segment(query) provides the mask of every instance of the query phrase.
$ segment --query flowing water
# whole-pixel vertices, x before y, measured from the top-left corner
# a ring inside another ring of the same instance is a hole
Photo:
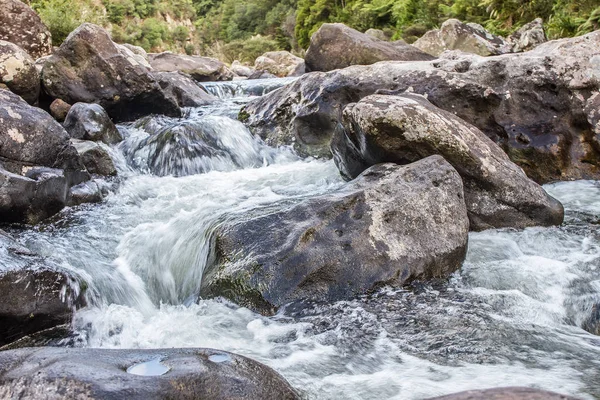
[[[254,95],[260,95],[283,83],[277,80],[206,85],[208,90],[224,99],[218,104],[188,111],[182,120],[154,116],[120,128],[127,139],[111,151],[121,173],[117,189],[101,204],[81,206],[64,211],[59,218],[29,231],[13,232],[23,244],[68,268],[87,282],[90,307],[77,312],[71,345],[110,348],[212,347],[245,355],[275,368],[309,399],[419,399],[468,389],[515,385],[538,387],[588,399],[600,399],[600,338],[582,329],[600,298],[600,236],[597,225],[600,214],[600,184],[590,181],[549,184],[545,189],[565,203],[568,218],[563,227],[492,231],[471,234],[467,259],[462,269],[447,282],[438,282],[402,290],[387,288],[372,296],[333,304],[316,304],[300,309],[287,309],[272,317],[264,317],[222,300],[203,300],[195,297],[209,253],[209,235],[220,218],[282,201],[291,202],[335,190],[343,184],[333,162],[298,158],[288,149],[270,149],[234,119],[241,105]]]

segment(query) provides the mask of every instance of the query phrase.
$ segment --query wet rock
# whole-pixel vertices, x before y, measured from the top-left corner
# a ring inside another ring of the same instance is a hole
[[[321,26],[318,31],[312,35],[310,44],[305,57],[306,71],[329,71],[354,65],[367,65],[386,60],[406,61],[429,60],[434,58],[409,44],[392,44],[372,37],[339,23],[326,23]]]
[[[180,117],[181,112],[175,100],[164,92],[147,67],[139,62],[111,40],[107,32],[101,27],[88,23],[84,23],[69,35],[63,44],[45,63],[42,72],[42,82],[47,93],[55,98],[59,98],[72,105],[78,102],[99,104],[106,110],[113,120],[119,122],[137,119],[142,116],[154,113]]]
[[[248,77],[252,75],[255,71],[255,69],[251,67],[242,64],[237,60],[235,60],[231,65],[230,70],[235,74],[242,77]]]
[[[390,38],[383,30],[371,28],[364,32],[366,36],[367,35],[380,40],[384,41],[388,41],[391,39]]]
[[[278,77],[274,75],[267,71],[261,70],[255,70],[252,74],[248,76],[249,81],[250,80],[261,79],[273,79]]]
[[[70,143],[75,147],[81,158],[82,162],[89,173],[104,176],[112,176],[117,174],[117,171],[111,158],[107,150],[97,143],[92,141],[72,139]]]
[[[80,285],[74,278],[54,266],[47,264],[44,260],[16,242],[16,241],[0,230],[0,259],[4,262],[0,263],[0,347],[32,334],[55,327],[70,323],[75,307],[83,305],[83,300]],[[0,397],[5,398],[0,392]]]
[[[528,51],[547,41],[547,38],[544,30],[542,18],[538,18],[533,21],[525,25],[508,37],[507,41],[512,44],[512,51],[515,52]]]
[[[268,367],[245,357],[219,350],[191,348],[187,349],[134,350],[110,349],[41,348],[30,348],[0,352],[0,398],[37,398],[42,393],[46,399],[80,398],[99,400],[125,398],[133,400],[170,399],[237,400],[271,399],[294,400],[300,398],[283,377]],[[153,361],[158,364],[164,375],[142,376],[128,373],[127,369],[138,364]]]
[[[309,199],[293,206],[285,205],[279,210],[268,209],[259,215],[247,215],[237,220],[233,216],[216,229],[214,238],[216,259],[204,272],[200,294],[204,297],[222,296],[265,314],[272,313],[286,303],[303,300],[332,301],[351,298],[388,284],[398,286],[413,280],[447,276],[460,267],[465,256],[469,223],[464,202],[462,182],[457,172],[442,157],[432,156],[406,166],[383,164],[372,167],[337,192]]]
[[[521,387],[506,387],[502,388],[498,388],[481,390],[472,390],[449,395],[432,398],[428,400],[576,400],[576,398],[560,394],[537,389]]]
[[[153,74],[165,92],[176,99],[179,106],[182,107],[197,107],[215,102],[216,98],[205,91],[187,74],[180,72],[154,72]]]
[[[257,70],[264,70],[278,77],[297,76],[302,75],[305,71],[305,65],[303,59],[294,55],[287,51],[271,51],[263,54],[255,60],[254,69]]]
[[[106,180],[100,179],[94,179],[96,180],[91,180],[72,187],[67,200],[67,206],[74,206],[86,203],[100,203],[110,191],[111,187]]]
[[[75,103],[70,109],[65,119],[63,126],[69,134],[71,138],[78,139],[96,141],[101,141],[107,144],[112,144],[120,142],[123,138],[105,110],[99,104]]]
[[[233,74],[224,63],[216,59],[205,57],[176,54],[169,52],[149,55],[149,61],[153,69],[160,72],[183,72],[190,75],[194,79],[199,82],[214,81],[227,81],[233,79]]]
[[[336,163],[343,175],[350,179],[357,176],[370,166],[385,162],[407,164],[432,155],[440,155],[452,165],[462,177],[471,230],[480,230],[509,227],[520,229],[531,226],[544,226],[559,225],[563,222],[564,211],[561,204],[545,192],[543,188],[528,178],[520,167],[513,163],[501,149],[478,129],[450,113],[436,108],[422,96],[413,93],[397,96],[372,95],[346,107],[343,114],[343,128],[337,131],[332,142],[332,149]]]
[[[493,35],[484,29],[481,25],[470,23],[466,24],[456,19],[449,19],[443,23],[440,29],[433,30],[428,32],[415,42],[413,46],[431,55],[438,56],[446,50],[458,50],[483,56],[496,55],[507,53],[512,51],[511,45],[501,37]]]
[[[0,40],[0,87],[3,85],[14,93],[19,95],[26,101],[31,104],[37,104],[40,92],[40,76],[35,66],[35,62],[25,51],[14,44]]]
[[[583,323],[582,328],[587,331],[595,335],[600,336],[600,304],[595,304],[592,308],[590,315]]]
[[[29,6],[22,2],[17,0],[0,0],[0,40],[8,41],[18,46],[23,49],[34,59],[50,54],[52,51],[52,45],[51,34],[38,15]]]
[[[55,99],[50,105],[50,113],[56,120],[60,122],[64,121],[72,106],[69,104],[59,99]]]
[[[600,30],[583,36],[547,42],[528,52],[487,57],[468,55],[456,51],[444,54],[438,61],[413,63],[383,62],[368,66],[355,66],[327,73],[306,74],[287,86],[250,102],[242,111],[247,126],[271,145],[293,144],[299,154],[330,157],[329,144],[333,133],[340,122],[343,107],[373,93],[402,93],[406,91],[422,94],[437,107],[453,113],[482,131],[507,152],[511,160],[523,168],[529,177],[540,183],[564,179],[598,179],[600,175],[600,148],[592,122],[596,121],[593,98],[600,88]]]

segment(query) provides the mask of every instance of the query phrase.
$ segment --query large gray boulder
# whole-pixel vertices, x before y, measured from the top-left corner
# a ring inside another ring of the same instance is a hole
[[[413,93],[397,96],[372,95],[346,107],[343,114],[343,128],[337,131],[332,142],[332,149],[336,163],[342,174],[348,178],[353,178],[372,165],[387,162],[407,164],[435,154],[440,155],[452,165],[462,177],[471,230],[510,227],[520,229],[531,226],[543,226],[560,225],[563,220],[564,212],[562,204],[547,194],[543,188],[528,178],[520,167],[510,161],[506,153],[479,130],[449,112],[438,109],[422,96]]]
[[[547,38],[544,30],[542,18],[538,18],[523,26],[508,37],[507,40],[512,46],[512,51],[515,52],[528,51],[547,41]]]
[[[217,59],[206,57],[177,54],[170,52],[165,52],[156,54],[149,54],[149,60],[150,64],[155,71],[162,72],[182,72],[189,75],[198,82],[215,81],[227,81],[233,79],[233,74],[225,64]]]
[[[458,393],[432,398],[428,400],[577,400],[576,398],[560,394],[537,389],[522,387],[504,387],[491,389],[466,391]]]
[[[179,106],[182,107],[198,107],[212,103],[218,99],[204,90],[188,75],[182,72],[152,72],[155,78],[165,92],[176,99]]]
[[[287,51],[273,51],[271,52],[267,52],[260,56],[255,60],[254,69],[259,70],[266,71],[278,77],[297,76],[302,75],[305,71],[305,63],[303,59],[294,55]]]
[[[507,53],[512,51],[512,45],[501,37],[494,35],[487,31],[480,25],[471,23],[467,24],[455,19],[449,19],[443,23],[440,29],[433,30],[428,32],[416,41],[413,46],[425,52],[434,56],[438,56],[446,50],[458,50],[483,56],[497,55]]]
[[[313,198],[278,210],[268,209],[259,214],[233,218],[216,228],[214,239],[216,259],[204,272],[200,294],[204,297],[222,296],[265,314],[271,314],[286,303],[303,300],[334,301],[351,298],[386,285],[400,286],[412,280],[447,276],[461,266],[465,256],[469,225],[463,194],[462,182],[456,170],[440,156],[432,156],[408,165],[382,164],[372,167],[337,192]]]
[[[108,33],[101,27],[88,23],[84,23],[69,35],[57,51],[45,61],[42,71],[42,82],[47,93],[72,105],[78,102],[100,104],[116,122],[133,120],[145,115],[154,113],[180,117],[181,113],[175,99],[165,93],[148,68],[137,61],[130,51],[112,42]]]
[[[390,43],[360,32],[340,23],[325,23],[311,37],[310,45],[305,55],[306,71],[329,71],[354,65],[367,65],[386,60],[406,61],[431,60],[433,57],[408,44]]]
[[[383,62],[368,66],[355,66],[327,73],[306,74],[287,86],[250,102],[242,111],[243,119],[250,129],[272,145],[292,144],[300,154],[328,157],[331,137],[341,120],[342,111],[346,105],[374,93],[401,93],[408,91],[424,95],[437,107],[453,113],[482,131],[507,152],[511,160],[523,168],[527,175],[539,183],[562,179],[598,179],[600,175],[600,144],[593,124],[597,119],[598,97],[594,97],[600,88],[600,30],[583,36],[547,42],[528,52],[487,57],[451,52],[432,62]]]
[[[11,42],[23,49],[34,59],[47,55],[52,53],[52,42],[51,35],[48,29],[34,10],[26,4],[18,0],[0,0],[0,40]]]
[[[118,399],[143,400],[176,399],[228,400],[245,400],[268,399],[295,400],[300,398],[283,377],[268,367],[245,357],[224,351],[198,348],[142,350],[58,348],[45,347],[13,350],[0,353],[0,398],[61,400],[68,399],[105,400]],[[140,371],[144,368],[135,366],[149,362],[157,369],[145,375]]]
[[[41,258],[22,246],[4,232],[0,231],[0,289],[0,346],[17,341],[23,337],[70,323],[75,308],[84,304],[80,283],[70,275],[54,266],[47,263]],[[0,398],[7,398],[1,394]]]
[[[114,144],[123,140],[122,136],[103,107],[97,104],[80,103],[76,103],[70,107],[66,117],[63,126],[69,134],[71,138],[84,140],[101,141],[107,144]]]
[[[35,65],[35,61],[22,49],[12,43],[0,40],[0,88],[4,87],[17,94],[30,104],[37,104],[40,92],[40,77]]]

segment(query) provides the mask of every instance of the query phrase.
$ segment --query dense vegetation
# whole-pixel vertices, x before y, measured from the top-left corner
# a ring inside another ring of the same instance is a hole
[[[94,22],[109,28],[116,41],[137,44],[148,50],[163,50],[167,49],[212,55],[231,61],[238,59],[251,62],[263,52],[278,49],[290,50],[301,53],[309,44],[310,35],[324,22],[342,22],[361,31],[371,28],[382,29],[395,39],[414,40],[428,30],[439,26],[444,20],[453,17],[466,21],[480,23],[492,32],[505,35],[537,17],[543,17],[550,38],[582,34],[600,28],[600,0],[336,0],[74,0],[31,0],[32,5],[50,27],[56,44],[60,43],[70,31],[84,21]]]

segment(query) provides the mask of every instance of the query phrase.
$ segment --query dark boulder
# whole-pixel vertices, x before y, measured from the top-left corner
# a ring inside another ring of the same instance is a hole
[[[334,301],[351,298],[389,284],[400,286],[412,280],[446,277],[460,267],[465,257],[469,225],[460,176],[442,157],[433,156],[405,166],[382,164],[372,167],[337,192],[309,199],[292,206],[284,206],[279,210],[268,209],[259,214],[231,218],[216,228],[214,237],[216,260],[204,272],[200,294],[204,297],[222,296],[265,314],[270,314],[286,303],[303,300]]]
[[[34,59],[47,55],[52,53],[52,41],[50,32],[33,9],[24,3],[18,0],[0,0],[0,40],[11,42],[23,49]]]
[[[564,213],[562,204],[547,194],[543,188],[528,178],[520,167],[510,161],[506,153],[477,128],[463,121],[452,113],[436,108],[422,96],[414,94],[395,96],[373,95],[347,106],[343,114],[343,129],[338,129],[332,141],[332,150],[336,164],[344,176],[350,179],[357,176],[370,166],[385,162],[407,164],[432,155],[440,155],[452,165],[462,177],[471,230],[510,227],[520,229],[530,226],[561,225]]]
[[[47,264],[44,260],[16,242],[4,232],[0,231],[0,286],[0,347],[32,334],[70,323],[75,307],[83,305],[83,299],[79,283],[70,275],[54,266]],[[0,394],[1,399],[5,397]]]
[[[245,357],[224,351],[199,348],[144,350],[55,348],[30,348],[0,352],[0,398],[34,399],[43,393],[43,399],[54,400],[70,398],[97,400],[122,399],[138,400],[181,399],[223,400],[245,400],[268,399],[295,400],[300,397],[279,374],[266,366]],[[131,367],[148,362],[156,366],[156,372],[144,376]]]
[[[0,88],[3,86],[21,97],[30,104],[37,104],[40,93],[40,76],[35,66],[35,62],[25,51],[14,44],[0,40]]]
[[[162,72],[182,72],[189,75],[198,82],[217,81],[227,81],[233,79],[233,74],[223,62],[213,58],[197,56],[190,56],[181,54],[177,54],[169,52],[154,54],[149,54],[149,60],[150,64],[155,71]]]
[[[345,106],[371,94],[413,92],[424,95],[437,107],[453,113],[481,130],[508,153],[511,160],[521,166],[529,177],[540,183],[561,179],[598,179],[600,175],[600,143],[591,121],[597,121],[593,98],[600,88],[600,30],[583,36],[547,42],[528,52],[485,57],[452,52],[433,62],[383,62],[368,66],[355,66],[327,73],[307,74],[283,88],[251,101],[242,111],[246,125],[272,145],[292,144],[300,154],[327,157],[332,134],[341,121],[341,113]]]
[[[99,104],[75,103],[70,109],[65,119],[63,126],[69,134],[71,138],[84,140],[101,141],[107,144],[116,144],[124,139],[114,124],[105,110]]]
[[[506,387],[502,388],[498,388],[481,390],[473,390],[432,398],[427,400],[577,400],[576,398],[560,394],[537,389],[521,387]]]
[[[154,72],[153,74],[156,79],[165,92],[176,99],[179,106],[182,107],[197,107],[212,103],[217,99],[205,91],[187,74],[180,72]]]
[[[137,61],[129,50],[112,42],[108,33],[101,27],[89,23],[85,23],[71,33],[56,52],[46,60],[42,72],[42,82],[47,93],[55,98],[59,98],[72,105],[78,102],[100,104],[116,122],[132,120],[153,113],[179,117],[182,113],[175,100],[164,92],[148,68]]]
[[[340,23],[325,23],[311,37],[310,45],[305,55],[306,71],[329,71],[354,65],[367,65],[386,60],[406,61],[429,60],[435,58],[406,43],[402,45],[397,43],[393,44],[373,37],[360,32]]]
[[[118,174],[112,159],[106,149],[96,142],[85,140],[72,139],[71,142],[79,154],[82,162],[86,169],[91,174],[106,176],[112,176]]]

